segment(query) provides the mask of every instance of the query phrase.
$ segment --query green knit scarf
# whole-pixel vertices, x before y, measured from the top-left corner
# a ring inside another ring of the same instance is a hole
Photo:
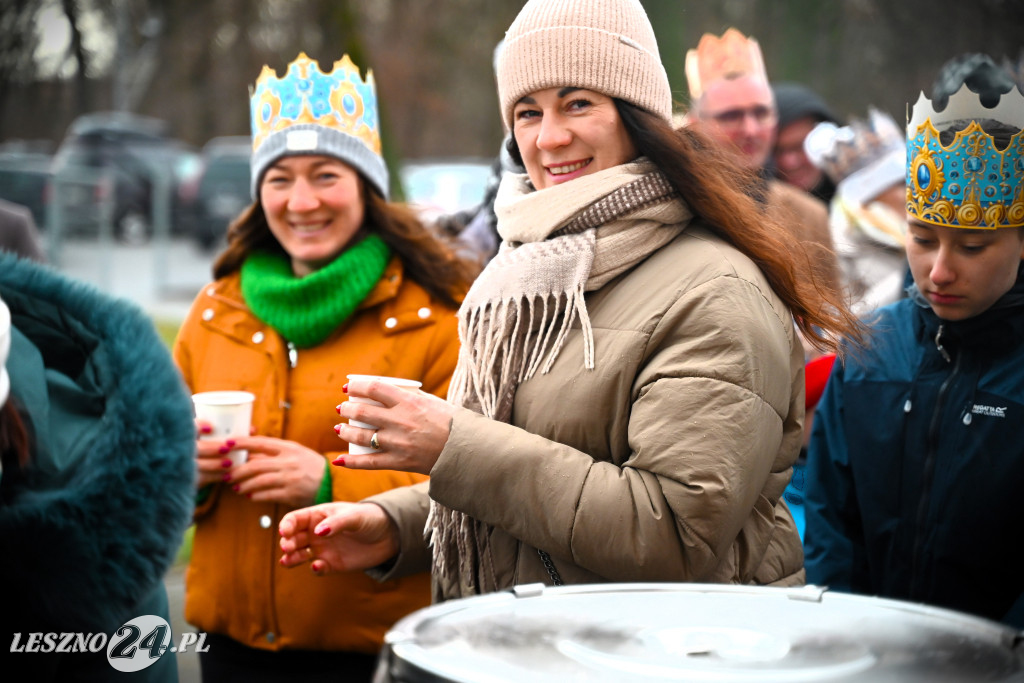
[[[298,278],[292,272],[290,261],[282,255],[265,252],[252,252],[241,266],[241,289],[245,301],[256,317],[277,331],[280,335],[300,348],[309,348],[321,343],[350,316],[382,277],[390,257],[390,249],[379,236],[372,234],[344,251],[331,263],[304,277]]]

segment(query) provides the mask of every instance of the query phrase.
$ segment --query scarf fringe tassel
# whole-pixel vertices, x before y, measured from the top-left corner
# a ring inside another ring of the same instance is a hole
[[[583,283],[570,291],[537,295],[521,299],[511,298],[475,307],[460,321],[461,355],[449,394],[449,400],[459,405],[478,405],[480,414],[492,418],[511,409],[511,405],[503,405],[503,400],[510,402],[516,387],[534,376],[539,369],[543,375],[549,372],[566,341],[574,319],[579,318],[584,342],[584,365],[588,370],[595,367],[594,336],[584,297]],[[493,569],[481,560],[490,556],[479,544],[479,523],[472,518],[431,501],[425,531],[426,541],[431,545],[434,566],[440,576],[458,576],[465,595],[492,590],[496,581]],[[458,573],[449,572],[448,565],[453,559],[459,564]],[[504,388],[509,395],[503,397],[499,392]]]
[[[452,383],[449,400],[459,405],[478,404],[482,415],[493,418],[499,413],[500,387],[517,386],[533,377],[539,369],[543,375],[549,372],[566,341],[574,319],[579,318],[584,342],[584,368],[595,368],[594,336],[584,297],[584,288],[582,284],[570,291],[553,294],[542,294],[526,299],[506,299],[495,304],[487,303],[473,310],[460,323],[461,355]]]

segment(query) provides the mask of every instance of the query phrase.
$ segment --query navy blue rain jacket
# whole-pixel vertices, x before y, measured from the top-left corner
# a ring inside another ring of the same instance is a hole
[[[842,591],[927,603],[1024,626],[1016,603],[1024,590],[1024,283],[1019,275],[1017,284],[988,311],[969,320],[953,322],[939,320],[914,289],[908,298],[880,309],[868,350],[852,350],[845,364],[836,363],[814,420],[807,465],[805,558],[808,582]]]

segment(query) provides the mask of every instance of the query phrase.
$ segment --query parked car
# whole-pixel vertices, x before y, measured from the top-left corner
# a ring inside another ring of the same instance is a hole
[[[455,158],[451,159],[424,159],[410,160],[402,164],[400,174],[406,201],[417,208],[425,220],[429,222],[443,215],[448,215],[477,206],[483,200],[492,164],[487,160],[475,158]]]
[[[4,145],[0,150],[0,198],[25,206],[30,210],[37,227],[41,230],[46,228],[46,198],[52,160],[52,154],[32,148],[26,148]]]
[[[191,233],[201,247],[208,251],[223,242],[228,225],[252,201],[250,190],[250,167],[251,141],[248,136],[226,136],[211,139],[203,148],[201,155],[200,169],[195,178],[183,189],[191,206]]]
[[[103,217],[103,212],[108,203],[115,236],[124,242],[142,242],[152,236],[154,203],[158,189],[166,191],[166,219],[172,227],[178,223],[177,187],[196,165],[197,155],[190,147],[169,137],[167,123],[159,119],[123,112],[100,112],[79,117],[72,123],[51,164],[52,183],[49,199],[58,203],[62,230],[68,234],[96,234]]]

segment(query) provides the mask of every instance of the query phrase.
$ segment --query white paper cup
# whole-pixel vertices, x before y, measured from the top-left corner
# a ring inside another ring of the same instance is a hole
[[[408,390],[416,390],[423,386],[421,382],[407,379],[382,376],[350,374],[346,376],[350,380],[378,380]],[[378,452],[380,450],[350,442],[349,454],[366,454]],[[382,406],[379,402],[362,397],[350,396],[348,400],[359,403]],[[379,428],[375,425],[350,419],[348,423],[353,426],[373,430]]]
[[[192,396],[196,418],[210,423],[213,431],[209,434],[200,434],[200,440],[217,440],[221,441],[238,436],[249,436],[252,416],[252,410],[255,397],[253,393],[241,391],[211,391],[198,393]],[[248,451],[244,449],[230,450],[227,456],[236,467],[246,462]]]

